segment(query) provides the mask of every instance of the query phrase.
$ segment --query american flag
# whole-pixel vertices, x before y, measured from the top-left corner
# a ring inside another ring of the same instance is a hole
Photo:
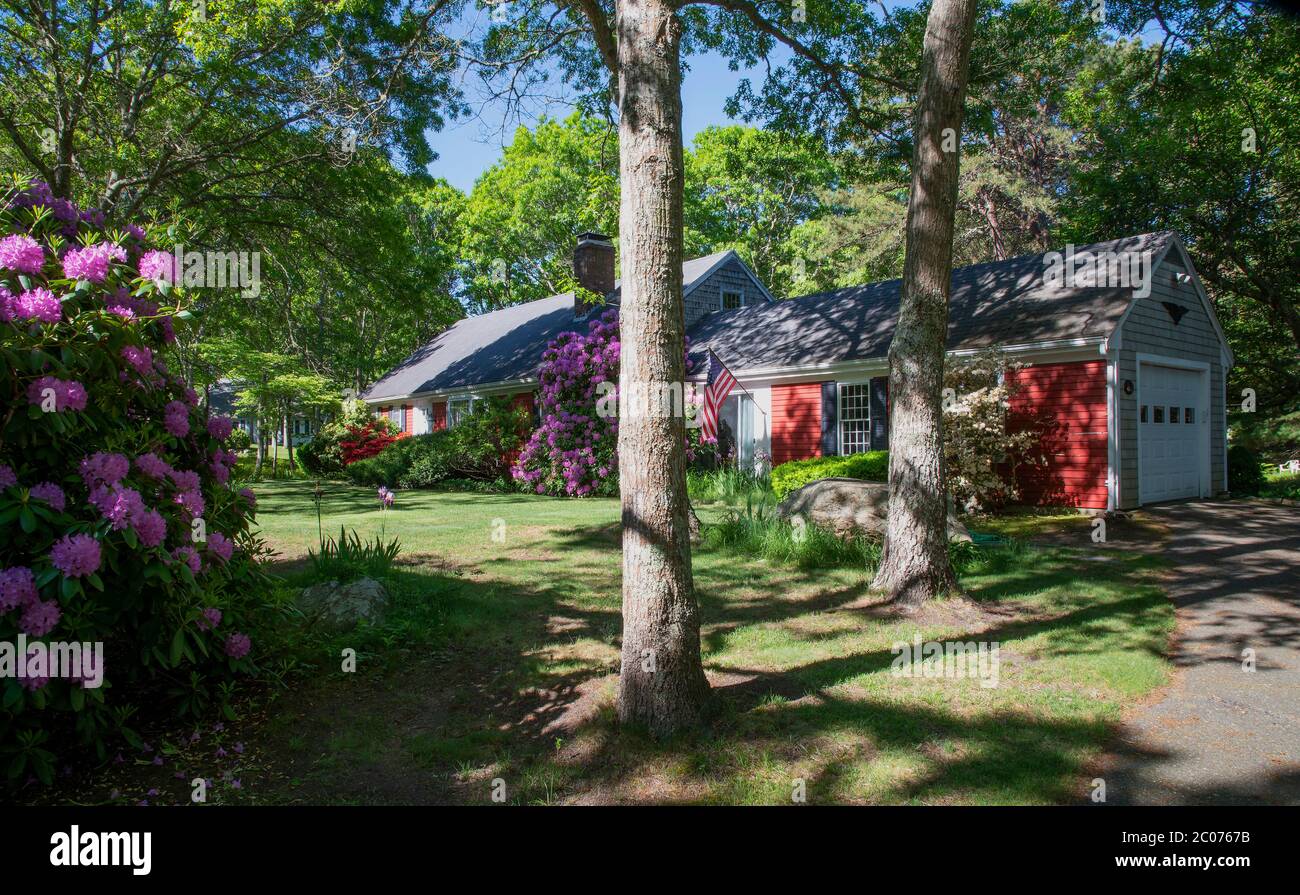
[[[733,374],[723,365],[711,349],[708,353],[708,370],[702,410],[702,434],[706,440],[716,440],[718,432],[718,416],[720,408],[737,381]]]

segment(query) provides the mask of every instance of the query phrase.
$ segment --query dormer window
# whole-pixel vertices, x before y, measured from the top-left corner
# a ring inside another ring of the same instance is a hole
[[[739,308],[743,305],[743,292],[728,290],[723,290],[721,294],[722,308],[724,310]]]

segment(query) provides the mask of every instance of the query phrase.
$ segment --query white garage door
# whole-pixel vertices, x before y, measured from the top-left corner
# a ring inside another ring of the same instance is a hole
[[[1183,369],[1143,363],[1140,374],[1139,411],[1140,454],[1139,458],[1140,498],[1143,503],[1201,496],[1201,470],[1208,451],[1207,420],[1201,371]]]

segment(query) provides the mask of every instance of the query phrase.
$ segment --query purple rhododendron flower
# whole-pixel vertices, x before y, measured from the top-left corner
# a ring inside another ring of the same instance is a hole
[[[162,280],[170,283],[175,281],[175,258],[173,254],[157,250],[151,250],[142,255],[138,265],[140,276],[145,279],[154,280]]]
[[[63,319],[61,302],[48,289],[38,287],[26,291],[15,297],[11,295],[5,296],[3,306],[0,310],[0,319],[19,322],[37,320],[48,323],[58,323]]]
[[[209,532],[207,542],[207,548],[208,552],[214,555],[223,563],[228,562],[232,557],[234,550],[234,543],[223,534],[219,532]]]
[[[255,507],[256,505],[256,494],[249,488],[246,487],[239,490],[239,494],[250,506]]]
[[[0,266],[24,274],[39,274],[43,267],[45,258],[43,248],[31,237],[19,233],[0,239]]]
[[[57,624],[61,617],[61,610],[56,602],[37,600],[29,604],[19,620],[19,628],[29,636],[40,637],[50,632]]]
[[[55,483],[46,481],[33,486],[30,490],[30,496],[42,500],[58,512],[63,512],[66,507],[66,497],[62,488]]]
[[[101,283],[106,278],[111,260],[126,261],[126,251],[112,243],[99,243],[91,246],[69,250],[63,259],[63,268],[65,276],[72,279],[88,280],[94,283]]]
[[[17,477],[10,466],[4,464],[0,464],[0,489],[11,487],[17,484]]]
[[[207,430],[210,436],[220,441],[225,441],[231,434],[233,427],[233,419],[223,416],[219,416],[210,418],[207,423]]]
[[[152,452],[148,452],[137,457],[134,464],[145,476],[157,480],[163,480],[169,477],[173,471],[171,466]]]
[[[201,568],[201,558],[197,552],[193,547],[186,545],[175,549],[172,554],[174,560],[188,566],[193,573],[197,574]]]
[[[153,363],[153,352],[148,347],[138,346],[126,346],[121,349],[121,356],[143,377],[149,377],[154,374]]]
[[[213,477],[219,484],[226,484],[229,479],[230,473],[229,469],[218,461],[214,460],[209,467]]]
[[[150,509],[146,511],[137,519],[133,521],[133,526],[140,543],[147,548],[153,548],[159,546],[164,540],[167,528],[165,519],[158,511]]]
[[[209,607],[202,610],[200,617],[196,623],[198,628],[203,631],[214,630],[220,623],[223,616],[221,610],[213,607]],[[197,739],[197,732],[193,739]]]
[[[186,404],[180,401],[170,401],[164,409],[164,426],[168,433],[176,437],[184,437],[190,430],[189,418],[189,409]]]
[[[115,485],[129,474],[131,464],[125,455],[101,451],[83,459],[79,465],[80,473],[88,488],[93,489],[98,485]]]
[[[122,530],[129,524],[135,524],[141,521],[146,513],[146,508],[139,492],[130,488],[125,488],[118,484],[109,486],[101,485],[92,490],[89,502],[97,508],[105,519],[111,521],[113,530]]]
[[[234,633],[228,637],[225,643],[224,649],[227,655],[235,659],[240,659],[246,656],[251,650],[251,639],[246,635],[242,633]]]
[[[199,491],[201,486],[201,481],[197,472],[186,470],[181,470],[171,469],[168,474],[178,491]]]
[[[51,376],[45,376],[28,385],[27,394],[29,403],[44,407],[47,397],[53,398],[53,408],[56,412],[73,411],[81,411],[85,409],[88,397],[83,385],[77,381],[61,380]]]
[[[174,497],[173,502],[182,508],[185,514],[192,518],[202,517],[205,507],[205,503],[200,491],[196,490],[179,491]]]
[[[0,570],[0,612],[7,612],[20,606],[27,606],[38,600],[38,594],[31,569],[27,567],[15,567]]]
[[[66,577],[73,578],[84,577],[98,570],[101,560],[101,551],[99,543],[94,537],[84,534],[66,535],[56,543],[51,550],[51,561]]]

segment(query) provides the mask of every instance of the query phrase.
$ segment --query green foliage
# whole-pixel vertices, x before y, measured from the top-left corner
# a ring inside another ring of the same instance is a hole
[[[411,488],[437,487],[449,481],[474,482],[494,490],[515,490],[509,473],[511,458],[522,448],[524,435],[530,423],[527,413],[503,397],[475,403],[473,410],[454,428],[400,439],[374,457],[348,465],[344,471],[347,478],[360,485]]]
[[[842,539],[829,530],[813,525],[807,525],[797,528],[777,516],[767,501],[749,502],[743,510],[729,510],[721,521],[705,526],[704,539],[707,546],[730,551],[743,556],[766,559],[775,563],[809,569],[843,566],[854,566],[870,569],[879,564],[880,542],[861,536]]]
[[[543,118],[532,131],[520,126],[499,161],[480,177],[465,203],[463,218],[462,273],[469,301],[476,309],[493,309],[569,291],[574,285],[571,263],[575,234],[592,229],[612,236],[617,233],[618,197],[618,136],[607,123],[575,113],[563,122]]]
[[[1233,444],[1228,449],[1228,486],[1232,493],[1242,495],[1257,495],[1266,481],[1259,455],[1249,448],[1240,444]]]
[[[1266,474],[1264,482],[1259,491],[1261,497],[1273,499],[1300,500],[1300,473],[1279,473],[1275,471]]]
[[[336,581],[344,583],[364,577],[380,580],[387,578],[391,572],[393,564],[401,549],[399,540],[395,538],[386,544],[378,534],[371,540],[363,542],[355,531],[348,532],[341,528],[338,538],[326,537],[318,551],[309,549],[308,553],[317,579],[321,581]]]
[[[341,413],[328,423],[319,428],[311,441],[301,446],[297,451],[297,458],[308,473],[318,477],[341,477],[345,468],[341,441],[349,438],[349,429],[363,426],[378,418],[360,401],[349,401],[344,403]],[[389,433],[395,433],[398,429],[384,417],[381,422]]]
[[[227,440],[227,449],[238,453],[242,453],[248,450],[252,445],[252,438],[246,430],[237,427],[232,430],[230,437]]]
[[[1293,459],[1300,459],[1300,410],[1289,413],[1270,417],[1257,413],[1240,413],[1232,422],[1230,432],[1231,441],[1249,448],[1271,463],[1279,463]]]
[[[690,500],[702,503],[719,502],[734,505],[747,501],[772,499],[774,495],[769,476],[729,465],[715,470],[687,469],[687,489]]]
[[[685,157],[684,238],[688,257],[735,248],[774,295],[788,295],[795,272],[797,250],[790,236],[796,227],[832,211],[823,195],[838,184],[838,169],[821,140],[810,135],[788,136],[758,128],[735,126],[712,126],[698,133]]]
[[[817,458],[788,462],[775,467],[771,474],[772,489],[778,500],[782,500],[791,493],[809,483],[820,479],[836,477],[860,479],[870,481],[886,481],[888,470],[888,451],[873,451],[852,455]]]

